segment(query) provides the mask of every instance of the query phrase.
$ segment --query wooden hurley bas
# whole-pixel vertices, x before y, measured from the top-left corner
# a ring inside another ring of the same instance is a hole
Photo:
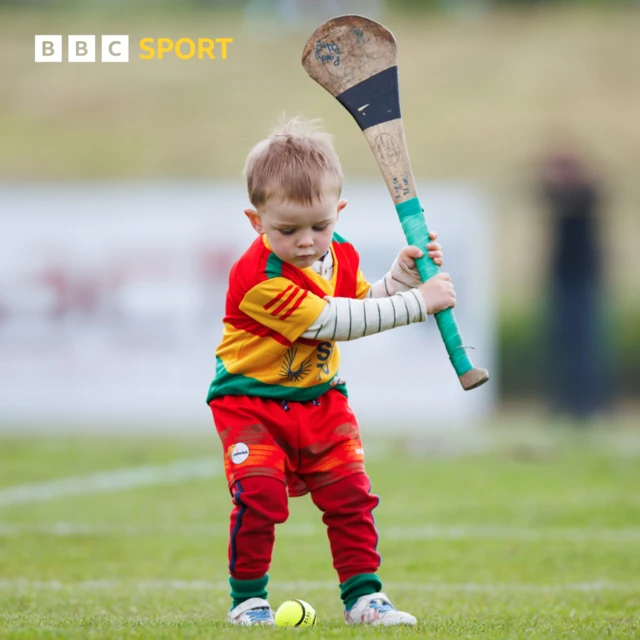
[[[379,23],[360,16],[347,15],[331,19],[315,30],[304,47],[302,63],[309,75],[337,99],[351,114],[365,135],[376,159],[394,203],[408,243],[424,249],[429,240],[429,233],[416,190],[407,148],[400,108],[396,41],[392,33]],[[474,367],[463,344],[452,309],[448,309],[434,315],[452,364],[464,389],[469,390],[484,384],[489,378],[488,370]],[[415,262],[424,282],[439,272],[439,268],[426,254]]]

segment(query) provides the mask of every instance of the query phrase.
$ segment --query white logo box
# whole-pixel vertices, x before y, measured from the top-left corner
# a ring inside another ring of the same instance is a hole
[[[67,62],[96,62],[96,39],[100,37],[101,62],[129,62],[129,35],[68,35],[67,40]],[[35,62],[63,62],[63,35],[35,35]]]

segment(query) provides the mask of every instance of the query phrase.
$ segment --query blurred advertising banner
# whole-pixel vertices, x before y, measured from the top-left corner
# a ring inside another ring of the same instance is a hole
[[[242,211],[249,204],[242,183],[148,183],[4,184],[0,191],[0,430],[30,425],[43,429],[76,428],[174,429],[213,428],[205,395],[215,370],[214,352],[221,336],[228,271],[255,236]],[[343,344],[341,376],[347,380],[351,402],[364,428],[408,432],[451,425],[470,425],[489,415],[496,399],[494,278],[491,256],[494,245],[489,208],[479,193],[465,186],[418,184],[430,229],[438,230],[445,254],[445,269],[452,274],[460,300],[455,312],[465,343],[476,347],[470,354],[476,365],[489,367],[495,381],[469,393],[461,390],[433,320]],[[382,182],[350,183],[343,193],[349,204],[342,214],[336,230],[354,244],[360,253],[363,271],[371,283],[382,277],[405,242],[391,199]]]

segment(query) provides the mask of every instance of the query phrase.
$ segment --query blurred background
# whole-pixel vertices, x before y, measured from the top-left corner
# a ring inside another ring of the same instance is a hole
[[[372,282],[384,274],[404,239],[373,157],[350,115],[306,75],[299,62],[305,41],[321,22],[337,14],[359,13],[385,23],[398,40],[402,107],[410,154],[430,227],[440,232],[447,267],[459,285],[459,324],[476,364],[492,369],[489,386],[463,394],[433,327],[416,327],[344,346],[344,367],[355,407],[373,430],[394,417],[410,428],[494,421],[585,424],[596,421],[636,426],[640,420],[640,253],[640,179],[640,47],[640,3],[629,1],[362,0],[131,1],[0,0],[0,430],[105,425],[211,429],[205,395],[213,373],[228,269],[253,237],[241,213],[248,200],[240,174],[247,151],[285,114],[319,118],[335,138],[345,173],[345,195],[349,201],[339,229],[360,251],[366,274]],[[35,64],[33,37],[40,34],[128,34],[131,60],[126,64],[71,64]],[[142,37],[233,38],[226,60],[140,60],[138,42]]]
[[[204,398],[214,373],[229,268],[255,236],[241,212],[248,203],[241,172],[246,154],[284,115],[318,118],[333,136],[345,173],[345,208],[337,230],[357,246],[368,279],[381,278],[405,240],[367,141],[346,111],[305,74],[300,62],[303,46],[315,28],[334,15],[360,13],[386,24],[398,40],[403,117],[416,181],[430,228],[437,230],[459,295],[455,314],[473,362],[490,370],[491,382],[472,392],[462,392],[433,321],[344,344],[342,372],[360,422],[374,491],[383,498],[376,512],[385,584],[394,600],[423,620],[420,634],[431,637],[639,637],[640,585],[640,285],[640,2],[627,0],[179,0],[0,0],[0,636],[129,638],[232,637],[221,625],[228,609],[227,548],[229,502],[219,442]],[[289,522],[279,527],[270,590],[273,605],[295,596],[313,603],[320,615],[319,637],[342,617],[324,528],[310,497],[295,501]],[[82,35],[129,35],[129,63],[34,63],[34,35],[62,35]],[[225,60],[140,59],[139,39],[232,38]]]

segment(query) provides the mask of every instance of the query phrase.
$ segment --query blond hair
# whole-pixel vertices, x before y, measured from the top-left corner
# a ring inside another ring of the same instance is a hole
[[[297,117],[287,122],[281,121],[280,125],[269,134],[268,138],[261,141],[252,148],[247,157],[243,173],[246,179],[250,202],[256,207],[265,204],[267,200],[273,196],[302,204],[311,204],[321,198],[326,189],[333,189],[339,196],[342,189],[343,175],[338,157],[333,147],[333,136],[318,129],[318,120],[307,120]]]

